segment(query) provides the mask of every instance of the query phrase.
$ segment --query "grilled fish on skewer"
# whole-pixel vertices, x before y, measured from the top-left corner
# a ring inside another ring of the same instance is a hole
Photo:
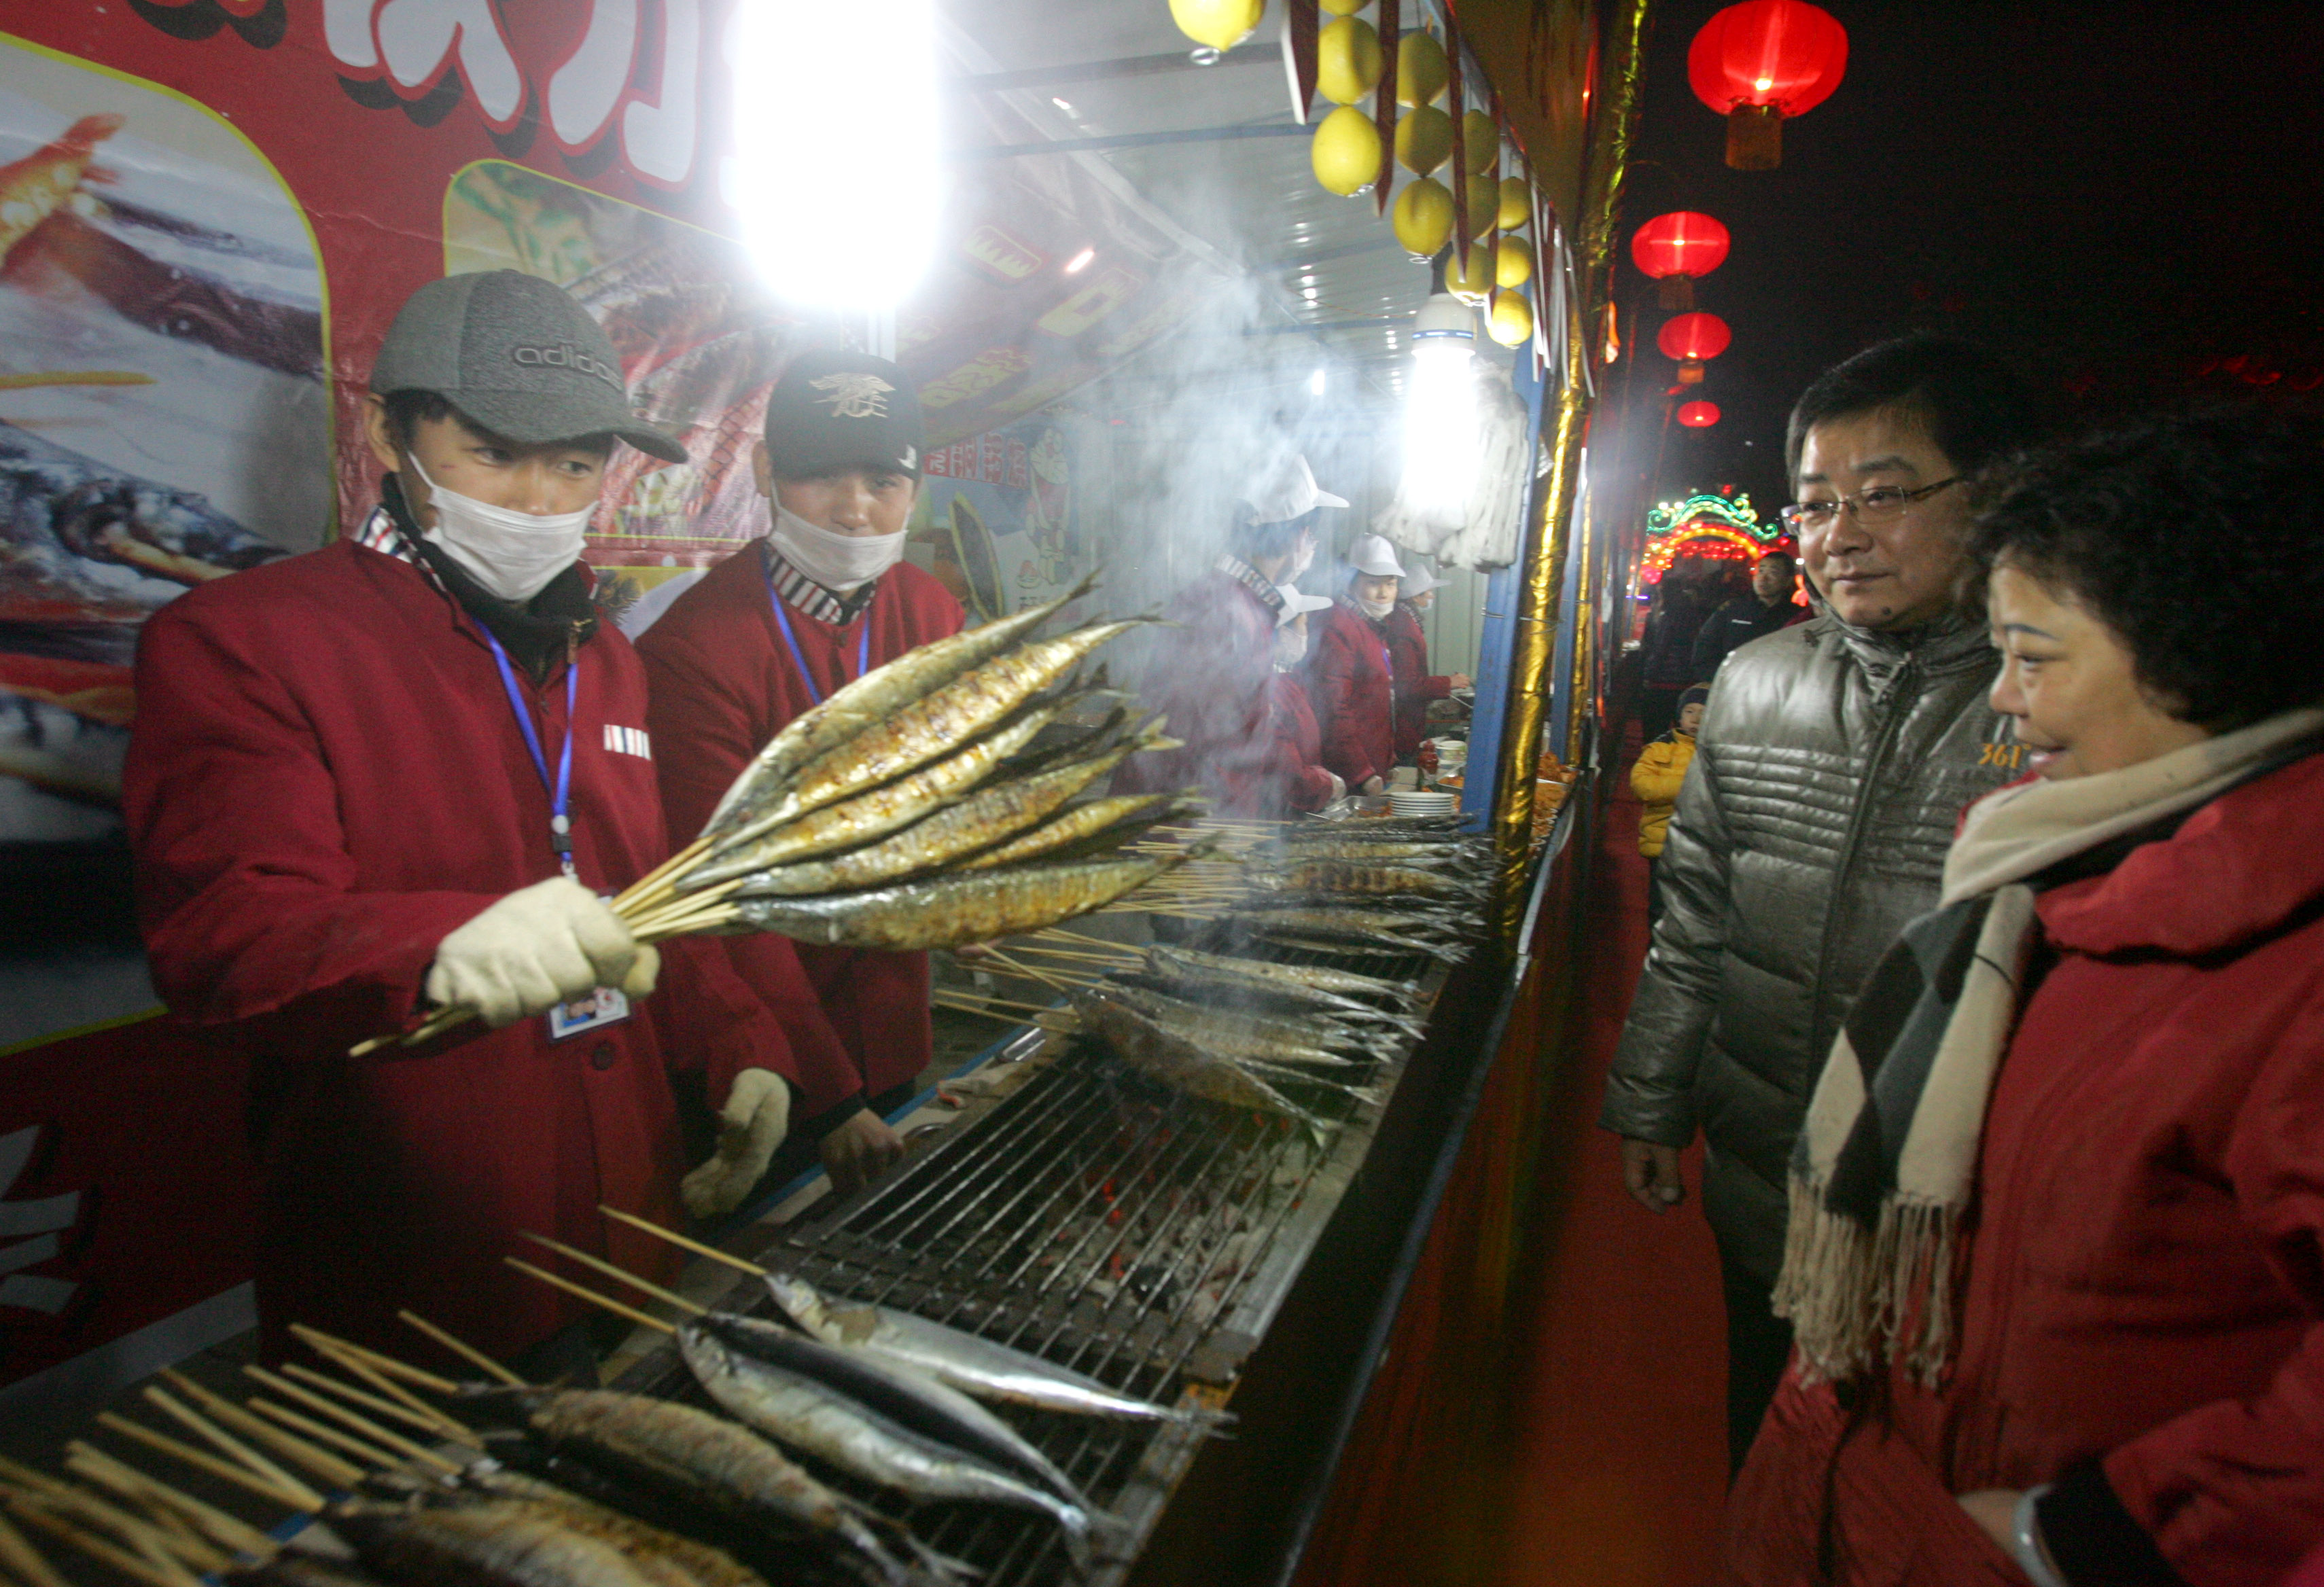
[[[679,1351],[703,1389],[732,1415],[770,1437],[869,1481],[924,1499],[982,1501],[1044,1511],[1058,1524],[1075,1563],[1087,1565],[1093,1521],[1089,1511],[954,1447],[915,1433],[816,1380],[731,1348],[704,1326],[688,1324],[678,1332]]]
[[[1094,585],[1094,572],[1063,596],[1010,618],[918,647],[843,687],[816,707],[793,720],[763,748],[722,798],[705,828],[705,837],[720,838],[749,819],[793,774],[828,751],[1007,649]]]
[[[327,1558],[294,1546],[282,1548],[263,1562],[224,1573],[220,1579],[230,1587],[383,1587],[381,1581],[348,1561]]]
[[[973,1398],[1064,1413],[1119,1420],[1208,1425],[1225,1418],[1218,1413],[1181,1410],[1118,1393],[1088,1376],[982,1337],[892,1308],[834,1304],[797,1277],[770,1271],[765,1282],[778,1307],[798,1326],[826,1344],[878,1355],[931,1376]]]
[[[1253,872],[1252,880],[1257,885],[1296,892],[1317,892],[1345,895],[1407,894],[1428,897],[1480,897],[1489,884],[1414,866],[1305,860],[1280,872]]]
[[[1409,1008],[1416,995],[1414,988],[1408,984],[1325,967],[1287,965],[1211,953],[1185,948],[1156,946],[1147,949],[1148,963],[1163,968],[1185,968],[1359,998],[1381,999]]]
[[[467,1390],[467,1402],[485,1407],[513,1406],[522,1414],[524,1425],[546,1442],[671,1501],[709,1511],[746,1528],[770,1525],[804,1530],[836,1544],[836,1556],[867,1582],[890,1587],[927,1582],[928,1575],[897,1556],[857,1511],[751,1431],[692,1407],[610,1390],[475,1388]]]
[[[365,1566],[407,1587],[440,1583],[442,1587],[663,1587],[656,1578],[638,1569],[617,1547],[553,1523],[531,1507],[486,1502],[456,1509],[412,1509],[360,1503],[335,1508],[325,1514],[331,1530],[350,1544]]]
[[[730,1349],[782,1369],[817,1380],[910,1431],[954,1447],[1028,1481],[1084,1510],[1094,1513],[1097,1509],[1057,1465],[1009,1426],[961,1392],[916,1370],[826,1344],[794,1329],[759,1318],[712,1314],[688,1326],[707,1330]]]
[[[1206,1007],[1146,988],[1117,982],[1110,983],[1109,991],[1154,1023],[1223,1058],[1330,1068],[1345,1067],[1358,1061],[1318,1044],[1318,1039],[1336,1036],[1367,1051],[1377,1038],[1364,1039],[1347,1032],[1319,1029],[1320,1022],[1279,1019],[1234,1009]]]
[[[1028,644],[891,712],[801,768],[784,788],[766,787],[763,799],[735,806],[731,830],[721,832],[713,853],[723,852],[802,815],[908,773],[945,754],[953,746],[973,742],[1037,694],[1062,678],[1093,651],[1148,619],[1092,625],[1055,639]]]
[[[619,1548],[642,1568],[658,1559],[670,1562],[697,1587],[769,1587],[764,1579],[722,1549],[651,1523],[544,1479],[511,1468],[479,1463],[458,1474],[459,1489],[434,1502],[458,1502],[471,1498],[539,1506],[560,1524]]]
[[[1368,818],[1351,821],[1308,821],[1282,827],[1271,840],[1283,844],[1354,840],[1372,841],[1409,839],[1454,843],[1471,835],[1462,832],[1463,817],[1447,817]]]
[[[1046,856],[1121,828],[1123,842],[1143,829],[1139,818],[1149,818],[1145,824],[1167,818],[1166,808],[1179,795],[1161,794],[1144,795],[1116,795],[1098,799],[1066,812],[1044,825],[964,864],[962,870],[982,869]]]
[[[1095,911],[1177,867],[1195,851],[1141,859],[1111,859],[982,871],[822,899],[745,899],[734,904],[736,921],[746,929],[770,930],[806,942],[907,951],[984,941],[1030,931]]]
[[[1110,988],[1102,988],[1073,997],[1072,1005],[1084,1032],[1101,1040],[1137,1072],[1184,1094],[1233,1106],[1251,1108],[1296,1119],[1319,1131],[1329,1130],[1329,1124],[1293,1104],[1274,1087],[1232,1062],[1206,1052],[1139,1013]]]
[[[1374,841],[1358,833],[1340,837],[1296,842],[1286,840],[1263,847],[1261,853],[1271,849],[1274,857],[1286,861],[1307,860],[1367,864],[1379,863],[1474,866],[1490,855],[1483,845],[1469,842],[1443,842],[1407,838]]]
[[[1038,821],[1134,752],[1173,746],[1174,741],[1157,737],[1126,742],[1089,759],[1072,762],[1040,774],[984,789],[879,843],[816,862],[784,866],[751,876],[736,892],[735,896],[771,896],[831,893],[863,888],[943,866],[961,856],[1004,840]]]
[[[1001,759],[1020,748],[1053,719],[1058,707],[1047,706],[1028,712],[1016,723],[956,754],[867,794],[820,810],[720,854],[716,858],[691,868],[677,885],[684,893],[879,839],[915,821],[982,782]]]

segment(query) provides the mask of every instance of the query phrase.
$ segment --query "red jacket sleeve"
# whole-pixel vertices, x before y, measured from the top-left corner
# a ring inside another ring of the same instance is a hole
[[[2114,1449],[2103,1461],[2104,1474],[2129,1514],[2153,1538],[2168,1562],[2194,1587],[2275,1582],[2314,1545],[2318,1515],[2324,1514],[2324,1006],[2312,997],[2272,1041],[2272,1055],[2240,1108],[2225,1159],[2235,1196],[2288,1292],[2300,1298],[2312,1321],[2264,1390],[2251,1397],[2200,1406]]]
[[[1332,785],[1329,769],[1305,761],[1296,722],[1277,694],[1270,691],[1269,736],[1270,745],[1266,771],[1267,781],[1288,808],[1304,812],[1318,811],[1330,801]]]
[[[1385,777],[1389,768],[1374,766],[1365,747],[1369,732],[1358,705],[1355,679],[1360,661],[1342,635],[1339,623],[1326,621],[1314,667],[1323,765],[1342,777],[1352,793],[1376,775]]]
[[[337,1055],[354,1041],[416,1023],[425,975],[442,937],[495,901],[496,894],[447,891],[358,892],[334,775],[284,680],[236,640],[189,614],[164,610],[143,628],[136,672],[140,709],[124,769],[123,804],[137,861],[140,916],[156,986],[174,1014],[201,1024],[268,1019],[290,1048]]]
[[[751,741],[749,704],[731,684],[682,647],[667,643],[642,647],[650,685],[648,721],[672,844],[683,845],[697,835],[719,799],[760,746]],[[805,1119],[819,1116],[862,1090],[862,1080],[833,1029],[788,939],[761,932],[721,939],[719,946],[730,966],[787,1035]],[[724,1096],[717,1076],[711,1076],[712,1096]]]

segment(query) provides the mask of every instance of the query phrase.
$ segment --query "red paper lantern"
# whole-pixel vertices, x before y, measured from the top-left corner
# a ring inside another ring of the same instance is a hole
[[[1844,27],[1828,13],[1804,0],[1748,0],[1718,12],[1694,37],[1688,56],[1689,85],[1706,105],[1729,119],[1726,163],[1738,170],[1773,170],[1780,163],[1782,119],[1803,114],[1824,101],[1839,86],[1845,73],[1848,43]]]
[[[1675,411],[1678,423],[1684,427],[1693,428],[1708,427],[1718,423],[1720,417],[1720,410],[1716,404],[1707,400],[1694,400],[1683,405]]]
[[[1717,315],[1695,312],[1678,315],[1665,322],[1657,335],[1656,346],[1667,357],[1683,362],[1697,362],[1716,357],[1729,347],[1732,338],[1730,328]]]
[[[1682,211],[1663,215],[1642,225],[1634,234],[1631,252],[1639,271],[1660,283],[1660,301],[1665,308],[1689,309],[1692,307],[1692,279],[1710,273],[1722,263],[1729,252],[1730,237],[1727,228],[1715,218],[1701,213]]]

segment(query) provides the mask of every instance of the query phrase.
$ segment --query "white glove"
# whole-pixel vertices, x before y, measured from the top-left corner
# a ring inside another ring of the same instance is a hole
[[[439,944],[425,984],[426,995],[438,1005],[472,1007],[485,1024],[497,1029],[586,995],[598,986],[615,986],[635,998],[652,991],[659,962],[656,949],[635,942],[627,927],[606,904],[575,879],[560,876],[504,896],[447,936]]]
[[[1331,792],[1326,803],[1335,803],[1346,795],[1346,783],[1338,774],[1326,770],[1331,783]]]
[[[680,1185],[681,1199],[690,1215],[699,1219],[720,1215],[736,1207],[765,1172],[774,1152],[787,1136],[791,1103],[790,1087],[781,1077],[767,1069],[753,1068],[742,1070],[736,1077],[722,1113],[720,1137],[715,1154],[685,1177]]]

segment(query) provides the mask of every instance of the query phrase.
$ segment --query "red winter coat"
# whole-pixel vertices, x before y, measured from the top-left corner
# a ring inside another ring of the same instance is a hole
[[[1321,763],[1320,731],[1305,688],[1296,677],[1278,672],[1270,681],[1270,727],[1274,741],[1268,773],[1271,814],[1319,811],[1332,799],[1332,774]]]
[[[1393,672],[1388,641],[1381,629],[1344,597],[1324,614],[1309,662],[1309,691],[1322,730],[1323,765],[1342,777],[1352,794],[1376,775],[1385,781],[1395,764]]]
[[[786,724],[855,677],[865,622],[870,623],[872,667],[960,630],[964,618],[960,604],[927,573],[902,564],[884,573],[869,608],[844,628],[787,607],[793,633],[814,676],[811,694],[775,620],[762,546],[755,542],[727,558],[676,601],[638,642],[651,684],[650,719],[672,843],[691,841],[742,766]],[[927,956],[796,944],[770,932],[724,939],[735,966],[793,1033],[806,1091],[800,1123],[825,1127],[840,1122],[864,1099],[916,1078],[933,1059]]]
[[[1112,784],[1120,792],[1169,792],[1198,786],[1209,800],[1212,814],[1260,818],[1269,813],[1268,766],[1273,748],[1268,702],[1277,613],[1256,592],[1229,574],[1213,570],[1193,581],[1170,604],[1165,615],[1178,626],[1161,630],[1140,689],[1141,703],[1167,716],[1167,733],[1185,746],[1180,750],[1137,755],[1125,764]]]
[[[1425,728],[1426,707],[1430,702],[1449,697],[1452,683],[1448,675],[1428,676],[1427,641],[1420,618],[1408,603],[1397,602],[1383,625],[1395,680],[1395,752],[1398,764],[1416,763]]]
[[[2046,1540],[2075,1584],[2132,1576],[2072,1573],[2075,1550],[2107,1534],[2151,1542],[2192,1587],[2272,1587],[2324,1537],[2324,756],[2313,756],[2216,799],[2167,839],[2137,849],[2111,873],[2042,894],[2038,919],[2053,962],[2027,1004],[1988,1104],[1954,1371],[1934,1394],[1896,1377],[1887,1434],[1865,1430],[1841,1445],[1833,1392],[1786,1380],[1735,1489],[1729,1511],[1729,1580],[1780,1587],[1812,1580],[1829,1471],[1846,1582],[1911,1584],[2022,1582],[2023,1577],[1960,1511],[1953,1494],[2068,1480],[2043,1515]]]
[[[263,1186],[257,1297],[267,1348],[279,1353],[292,1320],[402,1350],[411,1340],[393,1312],[408,1307],[499,1355],[529,1347],[584,1309],[503,1265],[522,1232],[544,1233],[642,1272],[663,1268],[661,1243],[601,1219],[598,1204],[671,1218],[683,1161],[668,1069],[702,1069],[714,1105],[744,1066],[793,1072],[783,1033],[706,940],[665,944],[660,990],[621,1023],[551,1043],[540,1017],[491,1032],[473,1024],[425,1047],[350,1060],[352,1044],[412,1023],[439,940],[503,894],[558,874],[549,842],[549,805],[482,629],[422,568],[348,540],[189,592],[145,625],[137,663],[140,711],[124,771],[124,808],[136,852],[140,910],[155,983],[174,1015],[209,1029],[253,1066],[251,1120]],[[645,741],[645,677],[627,640],[607,625],[580,649],[571,784],[574,855],[581,881],[605,893],[626,886],[668,852],[659,801]],[[566,731],[563,669],[526,693],[551,757]]]

